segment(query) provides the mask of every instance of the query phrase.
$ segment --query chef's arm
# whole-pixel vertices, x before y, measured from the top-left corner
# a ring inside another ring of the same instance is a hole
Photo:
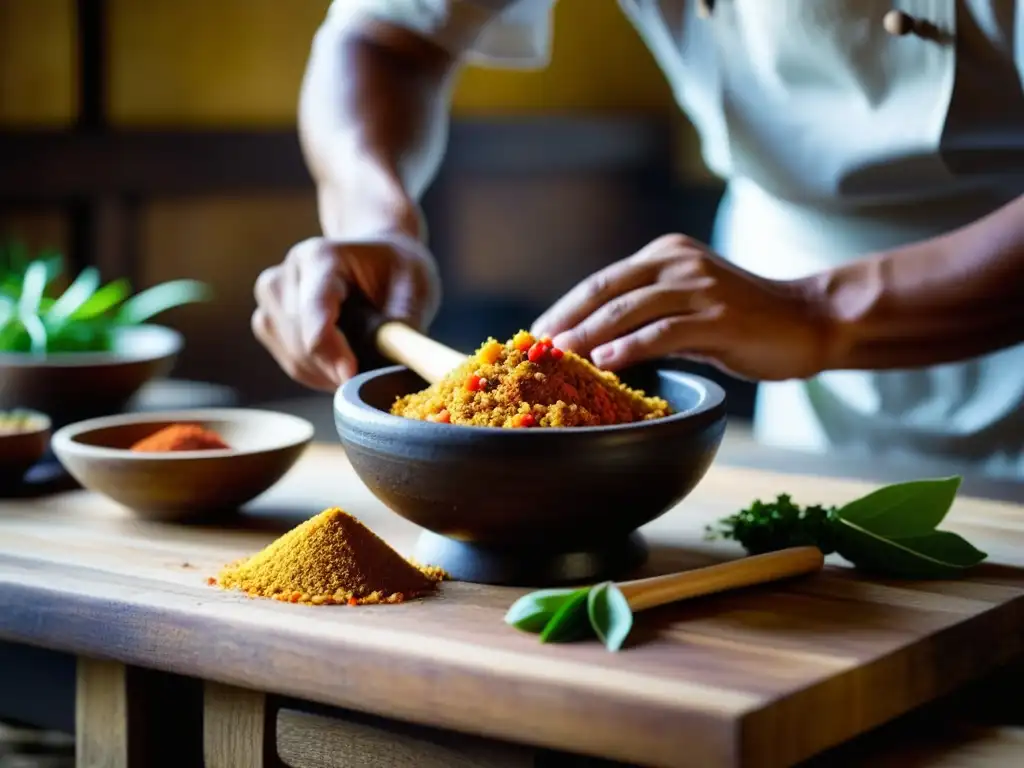
[[[306,161],[317,187],[321,225],[326,237],[343,238],[395,232],[421,238],[423,225],[418,200],[436,172],[445,150],[451,77],[458,63],[443,48],[397,25],[357,18],[339,18],[326,21],[315,37],[301,91],[299,109],[299,133]]]
[[[812,293],[818,297],[830,321],[825,368],[835,370],[909,368],[964,360],[1024,341],[1024,195],[988,216],[943,236],[877,254],[810,279]]]

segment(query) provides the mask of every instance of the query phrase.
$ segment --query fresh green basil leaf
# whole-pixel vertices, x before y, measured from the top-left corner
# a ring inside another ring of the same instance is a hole
[[[619,650],[628,636],[633,624],[633,613],[626,598],[613,582],[604,582],[593,587],[589,592],[587,608],[589,620],[592,628],[609,651],[615,652]]]
[[[122,324],[132,325],[144,322],[154,316],[174,307],[206,300],[210,294],[205,284],[194,280],[182,279],[159,284],[143,291],[125,301],[118,314],[117,321]]]
[[[55,302],[51,305],[46,313],[48,320],[61,321],[71,318],[95,293],[99,286],[100,278],[98,270],[92,267],[87,267],[81,271],[72,283]]]
[[[111,282],[99,288],[73,313],[72,318],[77,321],[93,318],[108,312],[119,304],[130,295],[131,289],[130,283],[125,279],[120,279]]]
[[[48,347],[48,334],[43,322],[36,314],[30,314],[21,317],[22,324],[29,337],[31,344],[30,351],[35,354],[46,354]]]
[[[16,316],[0,327],[0,351],[20,353],[30,351],[31,347],[31,340],[19,318]]]
[[[19,313],[24,321],[25,316],[33,316],[37,314],[47,283],[47,266],[43,261],[35,260],[26,269],[23,277],[19,299]]]
[[[988,556],[954,533],[945,531],[934,531],[918,536],[889,539],[841,518],[837,530],[837,552],[859,569],[890,577],[912,579],[939,579],[958,578],[967,569],[983,561]]]
[[[842,519],[858,527],[885,538],[898,538],[918,536],[933,531],[941,522],[950,508],[960,485],[961,477],[956,476],[947,478],[923,480],[888,485],[853,501],[839,509],[837,514]]]
[[[592,631],[586,612],[589,589],[582,589],[577,591],[563,603],[547,623],[540,634],[540,641],[544,643],[553,642],[566,642],[588,636]]]
[[[551,589],[532,592],[521,597],[510,607],[505,616],[505,622],[521,630],[529,632],[540,632],[563,605],[579,592],[586,592],[586,589]]]

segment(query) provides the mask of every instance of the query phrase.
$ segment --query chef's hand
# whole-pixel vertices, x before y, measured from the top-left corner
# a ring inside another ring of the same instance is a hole
[[[333,242],[323,238],[312,238],[293,247],[282,263],[266,270],[259,276],[255,286],[256,309],[251,320],[253,333],[290,377],[311,388],[332,391],[358,372],[358,363],[347,340],[337,327],[341,307],[352,287],[358,288],[389,318],[403,320],[420,329],[429,323],[438,309],[440,286],[434,259],[419,242],[407,237],[394,237],[384,241],[357,244]]]
[[[679,235],[666,235],[654,241],[639,252],[600,271],[578,284],[534,323],[533,334],[551,336],[555,345],[590,357],[598,367],[614,370],[651,358],[678,355],[710,363],[736,376],[759,380],[780,380],[809,377],[822,370],[825,334],[822,318],[803,283],[766,280],[733,266],[695,240]]]

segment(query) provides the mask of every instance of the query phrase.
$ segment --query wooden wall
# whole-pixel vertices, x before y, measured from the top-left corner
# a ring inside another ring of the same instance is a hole
[[[312,35],[328,4],[325,0],[109,0],[107,67],[107,117],[115,128],[243,129],[293,126],[298,87]],[[299,192],[143,201],[138,276],[142,285],[184,275],[210,281],[219,298],[214,306],[179,310],[167,318],[189,335],[189,347],[178,373],[238,382],[222,364],[225,344],[254,364],[238,369],[269,382],[262,390],[278,392],[286,383],[249,336],[252,282],[260,269],[279,260],[291,243],[318,232],[312,194]],[[622,188],[578,177],[508,186],[486,178],[459,191],[454,215],[464,288],[525,293],[536,299],[538,281],[552,297],[613,253],[593,253],[603,243],[615,243],[616,213],[631,215],[621,204]],[[454,104],[456,117],[623,113],[676,114],[670,92],[653,60],[613,0],[560,0],[557,10],[554,61],[543,73],[467,69],[461,77]],[[0,130],[68,127],[77,116],[74,0],[0,0]],[[10,206],[0,211],[0,233],[13,233],[35,245],[67,246],[67,227],[61,212],[38,207]],[[503,243],[516,257],[501,259],[506,271],[497,271],[488,245],[505,212],[519,212],[504,229],[522,238],[532,225],[544,230],[536,242]],[[686,169],[701,168],[692,137],[683,121],[677,161]],[[552,280],[537,281],[555,252],[569,254]]]

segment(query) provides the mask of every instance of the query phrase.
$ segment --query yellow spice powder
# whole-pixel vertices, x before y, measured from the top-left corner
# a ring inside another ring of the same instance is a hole
[[[419,392],[398,398],[391,408],[392,414],[409,418],[462,425],[502,427],[569,427],[613,425],[663,417],[673,412],[666,400],[626,386],[614,373],[599,369],[586,359],[572,352],[557,349],[546,339],[538,339],[521,330],[504,344],[490,337],[471,357],[441,381]]]
[[[417,566],[406,560],[356,518],[338,508],[329,508],[291,530],[254,555],[226,566],[211,583],[226,589],[238,589],[250,595],[312,605],[395,603],[432,591],[447,576],[441,569],[431,566]]]

